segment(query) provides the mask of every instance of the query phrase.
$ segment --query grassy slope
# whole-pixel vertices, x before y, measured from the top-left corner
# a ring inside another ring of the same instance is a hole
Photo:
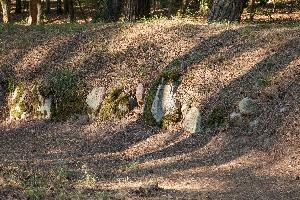
[[[34,195],[40,191],[50,198],[61,192],[79,198],[81,194],[87,198],[109,195],[116,197],[120,196],[141,199],[143,195],[131,190],[149,181],[157,181],[164,190],[158,191],[154,195],[144,194],[145,198],[156,198],[163,199],[179,197],[190,199],[251,199],[255,198],[276,199],[291,199],[299,197],[299,125],[300,82],[299,73],[300,32],[298,24],[272,25],[208,25],[193,21],[181,20],[162,20],[149,23],[94,25],[48,25],[44,27],[6,27],[1,29],[0,43],[1,47],[0,64],[1,73],[17,80],[28,82],[45,77],[53,71],[64,68],[73,69],[81,79],[85,80],[89,85],[102,85],[110,88],[117,85],[124,85],[129,88],[134,88],[138,82],[144,82],[147,86],[165,67],[181,65],[183,61],[188,67],[178,91],[178,97],[181,101],[195,104],[203,109],[204,117],[216,106],[225,107],[228,114],[236,109],[236,102],[247,95],[258,100],[261,106],[258,115],[246,120],[250,121],[257,119],[259,123],[255,130],[235,127],[228,127],[202,135],[193,135],[177,130],[161,131],[144,125],[137,115],[119,122],[95,123],[83,126],[71,123],[54,123],[34,122],[27,124],[6,125],[0,128],[0,157],[1,161],[0,197],[15,193],[19,197],[29,195],[32,189]],[[46,181],[39,184],[32,184],[30,179],[41,170],[40,179]],[[95,180],[87,178],[82,167],[86,164]],[[60,172],[66,168],[68,176]],[[66,190],[57,192],[60,187]],[[285,107],[284,113],[279,111]]]

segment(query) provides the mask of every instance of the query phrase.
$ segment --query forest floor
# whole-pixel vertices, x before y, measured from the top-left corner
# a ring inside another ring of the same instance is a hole
[[[206,116],[217,106],[224,107],[226,116],[236,110],[236,105],[239,100],[247,96],[256,99],[260,106],[259,112],[247,120],[251,122],[256,121],[255,126],[250,128],[238,127],[227,124],[223,127],[200,134],[191,134],[182,130],[180,125],[173,125],[167,131],[146,125],[138,112],[133,112],[121,120],[81,124],[77,121],[58,122],[35,120],[8,123],[5,119],[7,112],[2,108],[0,132],[0,199],[191,199],[300,199],[300,23],[263,24],[210,24],[184,19],[173,20],[157,20],[134,23],[71,25],[49,25],[33,27],[15,26],[0,27],[0,78],[8,77],[19,82],[32,82],[42,79],[55,71],[66,69],[74,71],[78,79],[86,83],[89,89],[96,85],[112,88],[121,85],[132,91],[141,81],[148,89],[153,80],[166,68],[186,65],[177,97],[180,101],[198,106]]]

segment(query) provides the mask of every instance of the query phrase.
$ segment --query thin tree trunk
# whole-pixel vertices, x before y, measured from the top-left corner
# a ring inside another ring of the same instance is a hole
[[[240,21],[241,17],[244,7],[246,0],[214,0],[212,8],[208,21],[212,22],[215,21],[230,21],[228,22]]]
[[[82,16],[83,17],[85,22],[87,23],[88,21],[83,8],[80,0],[76,0],[78,1],[78,5]]]
[[[42,8],[42,4],[41,0],[37,0],[37,23],[35,24],[39,24],[38,25],[42,23],[42,13],[43,9]]]
[[[74,6],[74,1],[72,0],[68,0],[69,4],[69,20],[70,22],[74,22],[75,21]]]
[[[124,13],[126,20],[133,21],[131,20],[136,20],[145,17],[149,17],[150,13],[151,4],[150,0],[127,0],[124,5]]]
[[[108,12],[109,20],[117,21],[120,18],[122,10],[123,5],[123,1],[121,0],[108,0],[107,3]]]
[[[64,10],[65,15],[66,14],[69,13],[69,0],[63,0]]]
[[[29,12],[30,16],[29,17],[28,22],[30,25],[37,24],[37,20],[38,12],[37,4],[38,0],[30,0],[29,5]]]
[[[15,13],[18,14],[22,13],[22,1],[20,0],[16,0],[16,2]]]
[[[48,15],[50,14],[51,10],[51,4],[50,0],[46,0],[45,3],[45,14]]]
[[[10,5],[11,7],[10,3],[11,4],[10,0],[1,0],[2,10],[3,18],[3,22],[5,23],[9,23],[10,21]]]
[[[57,14],[60,15],[62,14],[62,1],[61,0],[57,0]]]
[[[255,0],[250,0],[250,6],[249,4],[250,8],[250,20],[253,21],[256,9],[255,6]]]

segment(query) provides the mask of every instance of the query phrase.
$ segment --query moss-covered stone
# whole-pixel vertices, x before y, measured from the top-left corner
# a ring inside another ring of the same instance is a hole
[[[181,74],[176,70],[166,70],[153,82],[147,94],[146,93],[144,108],[143,113],[143,117],[145,121],[148,125],[154,125],[163,126],[164,122],[163,121],[159,123],[157,123],[151,111],[152,105],[156,95],[157,89],[159,85],[162,81],[163,79],[163,84],[175,84],[179,82],[180,80]],[[166,116],[165,116],[165,118],[170,118]]]
[[[125,93],[122,88],[115,88],[113,89],[112,89],[104,100],[100,109],[99,113],[99,117],[101,120],[105,120],[110,119],[116,117],[120,119],[121,118],[125,116],[130,111],[129,94]]]
[[[12,95],[11,99],[9,103],[10,117],[12,119],[20,119],[30,110],[29,105],[28,98],[25,97],[29,94],[28,93],[23,85],[19,85],[18,87],[17,85]]]

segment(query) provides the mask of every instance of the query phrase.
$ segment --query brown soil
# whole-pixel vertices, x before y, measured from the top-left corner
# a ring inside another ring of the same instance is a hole
[[[219,24],[209,25],[193,21],[179,20],[162,20],[149,23],[76,26],[47,26],[43,28],[17,27],[13,29],[2,29],[0,38],[1,50],[0,62],[1,73],[16,80],[29,82],[45,77],[53,71],[67,68],[75,70],[80,78],[91,86],[97,84],[110,88],[117,85],[123,85],[132,89],[141,81],[148,87],[153,79],[166,67],[186,64],[188,66],[183,75],[181,84],[178,90],[178,98],[185,103],[192,103],[202,108],[204,120],[215,107],[224,107],[227,115],[236,110],[236,103],[243,97],[250,96],[259,102],[260,108],[257,114],[246,119],[247,124],[257,119],[258,123],[256,127],[226,125],[218,129],[209,131],[204,134],[192,134],[182,131],[180,125],[175,125],[166,130],[146,126],[138,114],[133,113],[120,121],[96,122],[83,125],[71,120],[67,122],[29,121],[8,123],[4,121],[0,127],[0,198],[25,199],[28,188],[21,184],[27,181],[25,172],[42,172],[46,181],[51,182],[49,173],[63,166],[70,171],[68,182],[66,199],[104,199],[104,195],[109,199],[300,199],[300,80],[300,33],[298,24],[266,25],[225,25]],[[83,166],[89,169],[95,180],[84,184],[80,181],[84,173]],[[57,199],[50,186],[45,193],[44,199]],[[159,186],[147,187],[151,182]]]

